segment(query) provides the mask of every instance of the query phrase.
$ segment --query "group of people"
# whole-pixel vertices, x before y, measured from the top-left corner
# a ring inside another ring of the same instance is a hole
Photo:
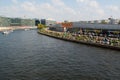
[[[103,36],[95,35],[95,33],[90,33],[90,32],[85,34],[75,33],[68,33],[70,32],[66,33],[68,35],[66,37],[70,38],[68,37],[72,36],[70,37],[76,40],[80,40],[94,43],[104,44],[114,46],[120,46],[120,38],[117,38],[109,37],[105,35]]]
[[[78,32],[70,33],[72,32],[59,32],[48,30],[44,32],[48,33],[46,34],[52,35],[58,37],[65,38],[73,40],[82,41],[93,43],[103,44],[113,46],[119,46],[120,48],[120,39],[118,38],[114,38],[106,36],[103,36],[95,35],[95,33],[89,33],[91,32],[84,34],[82,34]]]

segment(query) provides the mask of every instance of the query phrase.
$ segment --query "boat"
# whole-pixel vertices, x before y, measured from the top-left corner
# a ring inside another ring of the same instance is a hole
[[[8,31],[11,32],[13,32],[13,30]]]
[[[31,30],[29,29],[25,29],[25,31]]]
[[[7,31],[3,31],[5,32],[2,32],[2,34],[9,34],[11,32]]]

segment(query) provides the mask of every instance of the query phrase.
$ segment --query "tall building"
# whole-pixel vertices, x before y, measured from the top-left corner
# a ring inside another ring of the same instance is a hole
[[[119,22],[120,20],[118,19],[109,18],[110,21],[109,24],[119,24]]]
[[[46,20],[46,26],[52,26],[56,24],[56,21],[50,20]]]
[[[44,25],[46,25],[46,19],[41,19],[40,23]]]
[[[40,20],[39,19],[35,19],[35,26],[39,26],[37,25],[40,24]]]
[[[21,23],[21,19],[19,18],[11,18],[10,21],[10,26],[21,26],[22,24]]]
[[[52,26],[56,24],[56,21],[50,20],[42,19],[41,18],[40,23],[46,26]]]

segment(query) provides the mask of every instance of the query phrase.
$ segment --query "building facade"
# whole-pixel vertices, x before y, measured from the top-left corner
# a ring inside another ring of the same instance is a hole
[[[0,18],[0,27],[4,27],[15,26],[35,26],[35,20],[31,19],[27,19],[15,18],[1,17]]]
[[[42,24],[49,27],[50,26],[52,26],[56,24],[56,21],[51,20],[41,19],[40,22],[40,24]]]

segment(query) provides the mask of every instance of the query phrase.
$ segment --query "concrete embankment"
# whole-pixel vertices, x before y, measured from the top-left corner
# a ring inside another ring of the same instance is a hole
[[[12,27],[0,27],[0,31],[3,31],[12,29]]]
[[[38,27],[34,26],[12,26],[8,27],[0,27],[0,32],[3,31],[9,30],[13,30],[26,29],[36,29]]]
[[[57,36],[50,34],[46,31],[47,32],[43,31],[45,32],[39,31],[37,32],[43,35],[44,35],[58,39],[62,39],[61,40],[73,42],[83,44],[92,46],[104,48],[116,50],[120,51],[120,47],[116,46],[106,45],[108,44],[102,44],[90,42],[77,40],[73,39],[69,39],[61,36],[62,37],[58,36]],[[52,32],[51,30],[50,33]],[[54,30],[54,32],[55,32],[55,31]],[[56,33],[57,33],[57,32],[56,31]]]

